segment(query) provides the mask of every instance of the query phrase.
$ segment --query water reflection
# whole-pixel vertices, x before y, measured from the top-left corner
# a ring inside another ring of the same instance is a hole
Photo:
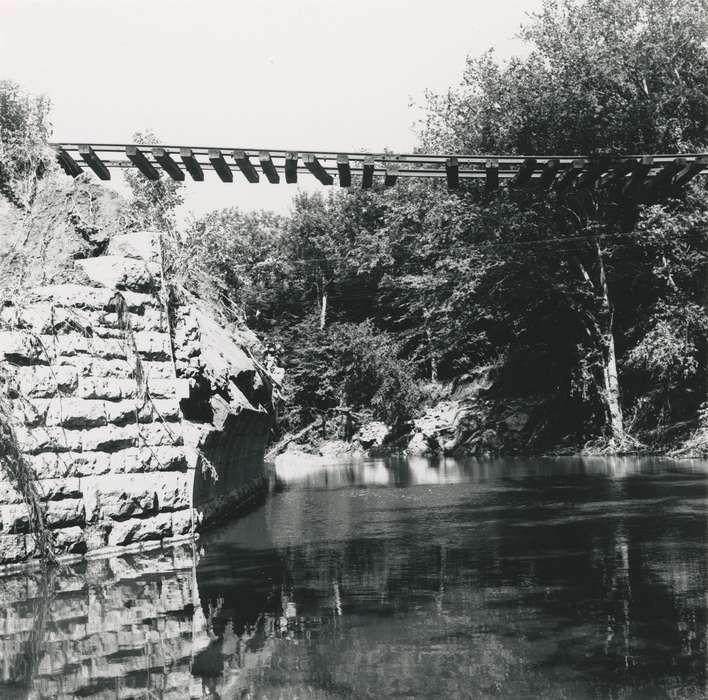
[[[478,482],[501,478],[505,479],[556,476],[604,476],[620,478],[641,474],[687,473],[708,474],[708,462],[704,460],[683,460],[679,463],[666,457],[596,457],[592,456],[519,458],[480,459],[476,458],[457,459],[449,457],[398,457],[394,456],[369,459],[346,459],[320,464],[309,473],[303,466],[301,457],[290,462],[284,461],[277,465],[276,475],[281,484],[298,487],[338,488],[352,486],[397,486]]]
[[[664,461],[574,459],[530,461],[380,460],[335,465],[288,487],[239,522],[203,538],[198,551],[185,547],[82,564],[52,577],[16,576],[0,580],[3,608],[0,612],[0,698],[272,698],[493,697],[596,698],[705,697],[706,465],[681,465]]]
[[[205,622],[192,612],[199,600],[196,584],[195,561],[191,548],[178,548],[168,551],[93,561],[47,574],[39,572],[2,578],[0,584],[3,605],[0,611],[0,698],[147,697],[189,697],[190,688],[195,689],[194,697],[201,697],[192,680],[190,661],[194,649],[205,643]]]

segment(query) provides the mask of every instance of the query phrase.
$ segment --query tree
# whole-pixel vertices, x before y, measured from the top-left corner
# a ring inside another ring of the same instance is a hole
[[[365,192],[354,194],[332,194],[326,197],[319,194],[299,193],[294,200],[292,213],[287,223],[283,244],[283,255],[297,265],[306,293],[314,292],[319,315],[319,326],[324,329],[328,319],[328,306],[331,295],[337,295],[349,302],[367,286],[375,285],[381,266],[389,259],[385,237],[379,233],[381,210],[373,194]]]
[[[396,334],[407,355],[419,368],[419,374],[433,381],[449,379],[477,362],[483,362],[489,350],[477,308],[476,289],[487,264],[487,255],[480,242],[486,244],[489,234],[477,197],[467,192],[451,193],[444,184],[409,181],[379,195],[384,205],[383,230],[389,238],[391,262],[385,268],[386,273],[379,285],[379,308],[382,326]]]
[[[50,101],[46,96],[31,96],[21,89],[16,83],[5,80],[0,82],[0,193],[14,205],[22,210],[30,207],[36,195],[38,181],[42,178],[53,162],[53,154],[47,142],[52,129],[49,121]]]
[[[175,226],[176,208],[182,204],[184,200],[182,192],[183,184],[174,180],[165,173],[160,172],[160,177],[156,181],[149,180],[136,169],[130,168],[125,171],[124,176],[132,194],[130,206],[131,223],[135,228],[150,229],[165,232],[174,232]],[[132,139],[135,144],[155,145],[161,143],[152,131],[148,130],[144,132],[135,132]]]
[[[646,0],[640,3],[629,0],[545,0],[541,12],[533,15],[520,34],[530,45],[530,55],[499,65],[491,50],[479,58],[468,57],[460,86],[441,95],[429,93],[420,137],[425,148],[475,153],[541,153],[586,154],[608,151],[625,154],[689,152],[704,149],[708,110],[704,87],[708,82],[708,58],[704,44],[708,28],[708,6],[705,0]]]
[[[400,346],[390,335],[375,328],[371,320],[360,323],[334,323],[324,329],[319,327],[319,318],[311,315],[289,329],[283,341],[290,349],[286,374],[290,387],[291,427],[295,428],[311,420],[312,412],[326,414],[341,405],[353,410],[371,409],[375,418],[396,426],[410,419],[417,407],[420,399],[412,368],[406,360],[400,358]]]
[[[630,284],[642,287],[642,308],[627,309],[620,307],[620,322],[627,338],[624,366],[624,380],[633,424],[660,436],[663,430],[671,430],[672,421],[689,421],[694,418],[707,395],[708,322],[706,284],[708,277],[708,201],[704,187],[695,184],[682,200],[673,202],[671,206],[654,205],[643,210],[637,225],[641,265],[633,264],[631,269],[618,270],[627,281],[618,292],[623,295],[631,293]],[[624,260],[627,265],[634,261]]]
[[[175,272],[184,286],[197,295],[227,310],[229,316],[244,318],[256,329],[269,328],[270,310],[282,296],[281,291],[289,272],[282,267],[288,263],[282,259],[279,249],[282,237],[283,221],[281,217],[269,212],[243,213],[236,206],[211,213],[190,223],[180,243],[180,266]]]
[[[704,149],[708,109],[704,91],[708,80],[708,59],[704,39],[708,25],[705,0],[686,2],[654,0],[644,3],[603,0],[548,0],[521,33],[532,46],[529,56],[500,66],[490,53],[468,61],[461,86],[443,95],[429,95],[421,136],[424,147],[468,152],[597,154],[602,153],[674,152]],[[641,209],[632,203],[619,212],[616,202],[596,191],[588,197],[560,198],[538,205],[512,193],[520,210],[535,210],[540,217],[532,229],[539,231],[542,222],[546,237],[577,239],[572,254],[555,254],[553,271],[533,260],[516,279],[535,283],[539,275],[547,277],[549,290],[570,310],[585,334],[581,356],[583,366],[596,378],[598,394],[604,406],[605,425],[610,444],[621,447],[626,441],[621,400],[616,325],[618,310],[613,287],[619,283],[615,270],[626,270],[638,262],[637,249],[627,249],[618,234],[635,232]],[[672,204],[667,204],[666,215],[671,218]]]

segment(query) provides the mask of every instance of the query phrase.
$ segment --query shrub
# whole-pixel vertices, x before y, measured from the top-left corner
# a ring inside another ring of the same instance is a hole
[[[317,412],[325,412],[341,405],[357,410],[371,408],[375,417],[393,426],[410,420],[419,401],[419,392],[410,363],[399,358],[399,346],[390,335],[376,329],[371,321],[360,323],[335,323],[324,329],[318,328],[317,319],[313,316],[294,326],[283,339],[284,344],[291,349],[286,376],[289,383],[290,404]],[[292,424],[305,422],[304,417],[299,414],[290,418]]]

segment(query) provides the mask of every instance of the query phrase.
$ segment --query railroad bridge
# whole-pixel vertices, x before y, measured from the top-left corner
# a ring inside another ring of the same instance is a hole
[[[196,531],[259,499],[271,485],[262,455],[270,432],[269,379],[242,342],[194,304],[171,304],[162,284],[162,260],[157,236],[148,232],[123,232],[110,238],[107,249],[70,258],[77,277],[34,288],[0,308],[0,360],[9,371],[11,409],[18,422],[17,447],[37,475],[37,497],[45,502],[46,524],[52,531],[58,554],[70,557],[194,538]],[[454,190],[472,179],[491,192],[506,188],[541,197],[552,190],[571,205],[604,188],[613,198],[637,204],[677,194],[694,176],[708,172],[707,154],[679,154],[591,157],[365,153],[137,144],[52,144],[63,171],[76,178],[87,169],[107,181],[116,169],[135,168],[153,182],[164,174],[176,181],[217,179],[223,182],[297,183],[300,175],[312,176],[324,186],[392,188],[402,178],[438,178]],[[0,569],[17,566],[41,553],[31,531],[26,496],[5,479],[0,479]]]
[[[708,172],[708,153],[579,156],[575,155],[516,155],[408,154],[330,151],[299,151],[255,148],[203,147],[139,144],[53,143],[59,164],[67,174],[76,177],[88,167],[100,180],[110,180],[113,169],[136,168],[149,180],[158,180],[163,172],[176,181],[185,181],[187,174],[193,181],[204,181],[206,172],[214,172],[221,182],[232,183],[239,178],[253,184],[261,182],[261,174],[269,184],[280,184],[282,175],[286,184],[296,184],[300,174],[311,175],[323,185],[330,186],[337,182],[342,187],[359,186],[366,189],[378,184],[391,188],[401,178],[422,178],[445,179],[450,189],[458,189],[463,181],[483,180],[487,189],[494,190],[503,184],[541,194],[549,190],[560,193],[596,189],[608,189],[631,201],[652,201],[676,194],[696,175]]]

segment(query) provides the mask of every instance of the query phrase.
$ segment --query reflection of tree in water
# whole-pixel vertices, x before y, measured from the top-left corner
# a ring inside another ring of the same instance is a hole
[[[672,614],[666,616],[671,625],[666,631],[667,641],[670,641],[673,653],[672,661],[677,673],[686,678],[697,672],[705,678],[706,664],[706,613],[705,602],[706,580],[706,561],[704,543],[697,547],[695,542],[681,540],[677,533],[667,533],[646,544],[641,548],[641,555],[646,559],[648,572],[658,588],[665,593],[664,607]],[[694,548],[693,556],[686,555]]]
[[[205,554],[196,571],[202,612],[206,619],[209,642],[193,656],[191,674],[200,678],[208,698],[252,697],[252,675],[257,667],[267,664],[272,654],[276,640],[296,636],[297,609],[292,598],[292,586],[288,577],[287,556],[272,548],[263,520],[264,515],[262,509],[247,516],[237,523],[205,539]]]
[[[623,658],[625,668],[629,668],[632,661],[630,649],[630,617],[631,587],[629,567],[629,550],[626,536],[618,526],[616,533],[613,553],[608,558],[610,563],[605,566],[607,582],[604,587],[605,595],[605,606],[607,610],[607,633],[605,639],[604,650],[605,656],[610,656],[615,648],[614,654]]]

